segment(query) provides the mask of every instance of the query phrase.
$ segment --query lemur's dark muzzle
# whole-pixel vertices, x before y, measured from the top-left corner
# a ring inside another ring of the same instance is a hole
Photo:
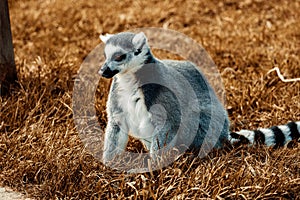
[[[101,68],[99,71],[99,74],[103,77],[107,78],[111,78],[120,71],[118,70],[111,70],[107,64],[105,63]]]

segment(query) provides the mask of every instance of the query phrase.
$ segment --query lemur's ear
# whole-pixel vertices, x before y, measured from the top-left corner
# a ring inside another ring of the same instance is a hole
[[[139,32],[141,33],[136,34],[132,40],[133,46],[134,44],[135,49],[141,49],[143,48],[146,43],[147,45],[147,39],[144,33],[143,32]]]
[[[102,42],[104,43],[108,42],[106,41],[114,35],[112,34],[108,34],[102,35],[102,33],[99,37]]]

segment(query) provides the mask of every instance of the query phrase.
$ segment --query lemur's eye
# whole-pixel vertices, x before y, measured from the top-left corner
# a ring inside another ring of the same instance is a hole
[[[120,62],[126,59],[126,54],[121,54],[123,55],[118,55],[114,57],[114,61],[119,62]]]

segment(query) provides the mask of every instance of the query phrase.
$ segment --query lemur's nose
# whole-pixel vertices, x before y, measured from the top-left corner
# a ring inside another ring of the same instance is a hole
[[[105,62],[103,66],[102,66],[98,72],[98,74],[102,76],[105,71],[108,67],[106,63]]]
[[[105,63],[101,68],[98,73],[103,77],[107,78],[111,78],[120,71],[118,70],[111,70],[107,64]]]

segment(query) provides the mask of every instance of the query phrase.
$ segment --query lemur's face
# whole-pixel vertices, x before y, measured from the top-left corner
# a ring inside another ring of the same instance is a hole
[[[112,35],[100,36],[101,40],[105,43],[104,54],[106,59],[105,62],[99,71],[100,75],[106,78],[111,78],[118,73],[122,74],[127,72],[131,70],[135,70],[143,64],[144,60],[145,53],[148,49],[147,40],[143,33],[133,34],[135,33],[119,33],[121,34]]]

